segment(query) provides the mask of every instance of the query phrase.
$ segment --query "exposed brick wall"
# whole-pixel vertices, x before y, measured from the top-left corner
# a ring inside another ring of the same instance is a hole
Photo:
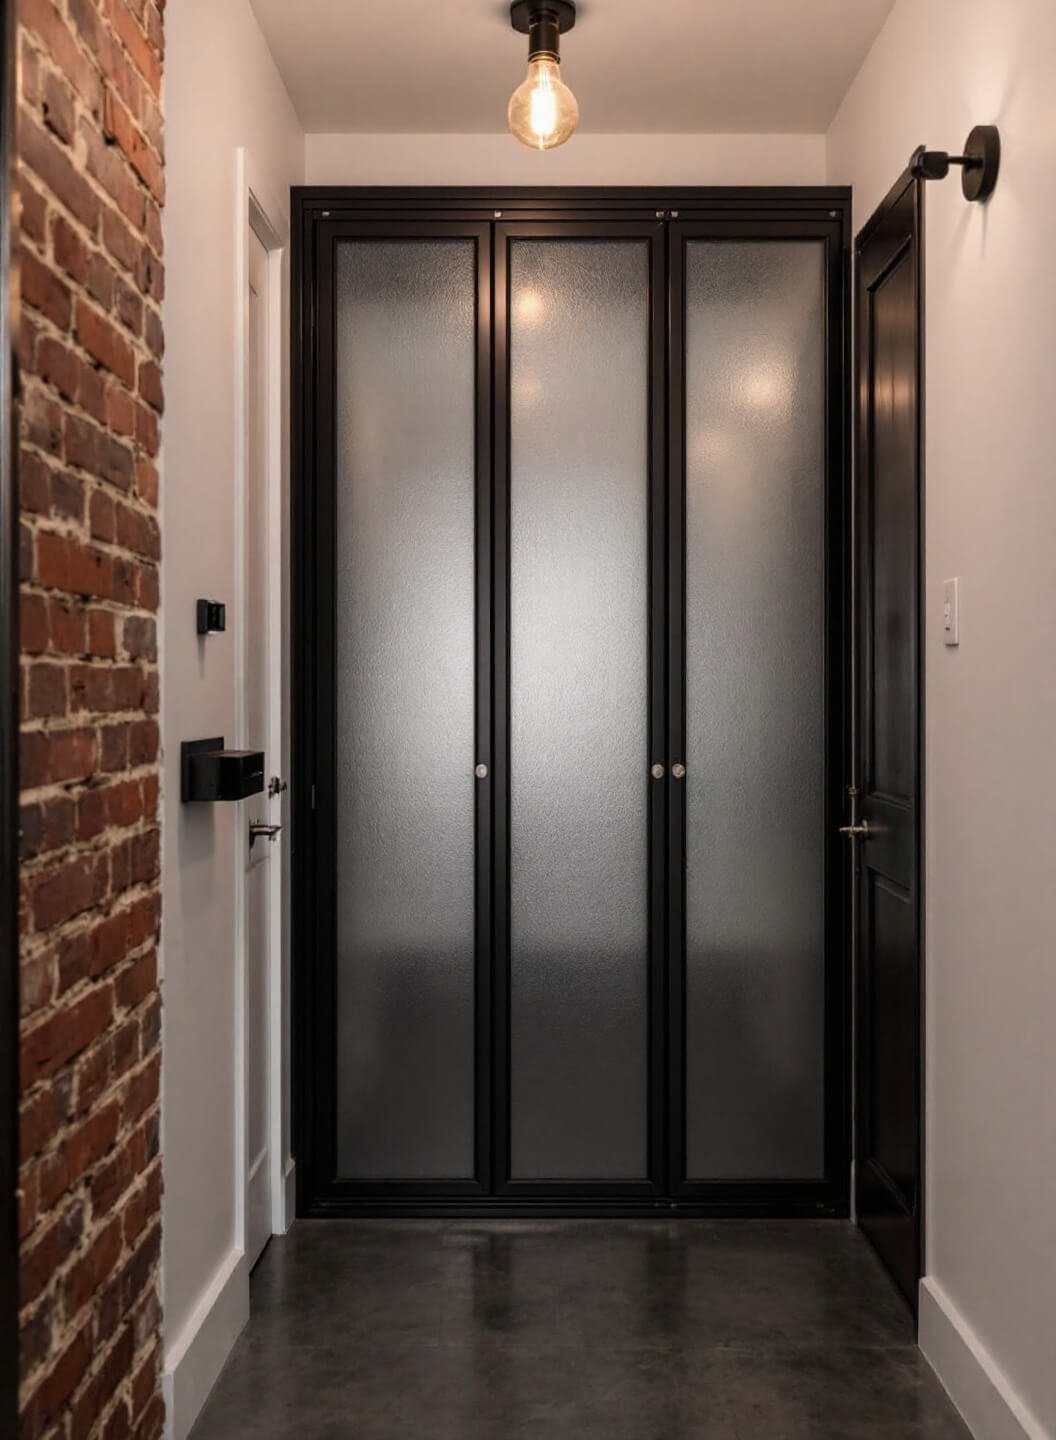
[[[18,0],[23,406],[21,461],[22,711],[22,1436],[153,1438],[161,1433],[159,1261],[161,1172],[159,1150],[160,1005],[156,952],[160,918],[158,801],[159,755],[156,616],[159,596],[158,450],[161,409],[163,145],[161,107],[164,0]]]

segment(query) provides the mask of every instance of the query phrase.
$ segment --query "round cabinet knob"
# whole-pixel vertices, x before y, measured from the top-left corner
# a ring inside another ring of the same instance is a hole
[[[672,766],[672,773],[673,777],[680,780],[684,778],[686,774],[686,768],[684,764],[677,763]]]
[[[478,763],[475,768],[475,777],[478,779],[483,779],[487,778],[489,771],[488,766],[483,763]]]
[[[659,763],[656,763],[652,765],[650,773],[655,780],[660,780],[664,778],[665,770],[663,765]]]

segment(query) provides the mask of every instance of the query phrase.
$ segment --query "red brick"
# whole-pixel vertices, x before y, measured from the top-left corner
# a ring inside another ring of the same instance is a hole
[[[151,951],[131,964],[115,981],[115,994],[118,1004],[128,1009],[136,1009],[157,987],[157,952]]]
[[[90,355],[130,387],[135,384],[135,363],[131,346],[120,334],[116,327],[102,314],[82,300],[78,300],[76,308],[76,337]]]
[[[23,1019],[36,1014],[49,1005],[54,995],[56,979],[55,956],[46,952],[23,960],[20,967],[20,1014]]]
[[[157,722],[147,719],[134,722],[131,726],[127,737],[128,749],[128,763],[133,766],[137,766],[156,763],[159,753],[160,737]]]
[[[88,992],[82,999],[50,1016],[23,1036],[21,1050],[23,1085],[28,1085],[53,1073],[101,1035],[109,1023],[113,1013],[113,998],[109,988],[100,988]]]
[[[115,615],[111,612],[93,608],[88,614],[88,651],[92,656],[113,658],[116,653]]]
[[[135,432],[136,408],[134,399],[128,392],[113,386],[107,397],[106,421],[110,428],[118,434],[124,436],[133,436]]]
[[[156,309],[149,307],[145,310],[143,330],[145,340],[151,352],[159,361],[162,357],[164,352],[164,339],[161,318]]]
[[[131,1392],[131,1406],[133,1415],[138,1416],[150,1401],[157,1387],[161,1349],[160,1345],[154,1345],[145,1359],[141,1361],[133,1376]]]
[[[49,930],[100,903],[107,893],[109,877],[105,854],[89,853],[66,861],[55,867],[35,874],[28,880],[34,924],[38,931]]]
[[[90,1363],[91,1351],[89,1340],[89,1327],[85,1326],[66,1347],[56,1361],[50,1365],[46,1374],[27,1404],[22,1414],[20,1425],[23,1437],[39,1434],[58,1413],[76,1388]]]
[[[95,768],[97,753],[97,742],[95,732],[87,727],[73,730],[52,732],[30,731],[22,736],[20,751],[20,777],[23,789],[87,778]]]
[[[109,145],[97,129],[82,122],[79,133],[84,145],[88,172],[106,192],[133,229],[143,232],[146,220],[146,200],[143,188],[134,172],[117,148]],[[140,263],[137,256],[137,272]]]
[[[126,1324],[121,1329],[101,1361],[96,1360],[91,1378],[77,1398],[72,1409],[69,1440],[89,1440],[94,1435],[98,1435],[100,1440],[120,1440],[129,1434],[127,1402],[122,1398],[100,1432],[97,1427],[98,1417],[104,1413],[118,1387],[131,1371],[134,1359],[134,1344],[132,1327]]]
[[[97,117],[101,112],[101,82],[95,66],[89,62],[51,0],[19,0],[19,20],[24,29],[35,33],[40,39],[51,60],[73,86],[87,106]]]
[[[121,1254],[123,1246],[121,1221],[118,1217],[98,1233],[83,1256],[70,1268],[63,1289],[67,1314],[76,1314],[91,1296],[96,1293],[112,1274]]]
[[[69,144],[72,139],[74,131],[74,100],[68,87],[55,71],[50,71],[44,79],[42,98],[42,112],[45,123],[64,143]]]
[[[86,596],[107,597],[111,592],[113,563],[111,557],[105,552],[67,536],[48,531],[39,533],[37,545],[37,580],[43,586]]]
[[[64,414],[60,405],[37,384],[28,383],[23,408],[23,424],[26,437],[31,443],[54,455],[62,455],[64,430]]]
[[[20,851],[23,861],[69,845],[74,837],[75,803],[69,795],[51,796],[43,801],[22,805],[20,823],[21,838]]]
[[[56,387],[62,396],[69,401],[76,401],[78,395],[82,362],[75,352],[64,342],[46,333],[40,337],[36,346],[34,366],[35,372],[42,380]]]
[[[25,1307],[37,1297],[49,1282],[56,1269],[66,1260],[75,1248],[83,1231],[83,1220],[79,1207],[71,1205],[28,1245],[23,1247],[20,1259],[20,1302]]]
[[[41,77],[39,52],[29,40],[27,36],[23,34],[19,52],[18,79],[18,93],[24,103],[33,106],[39,103],[41,96]]]
[[[47,606],[50,647],[53,652],[63,655],[77,655],[84,652],[86,641],[86,624],[84,610],[58,597],[50,597],[47,602]]]
[[[161,82],[161,62],[158,54],[148,41],[143,29],[131,14],[124,0],[106,0],[106,9],[116,32],[139,70],[155,95],[160,94]]]
[[[50,506],[50,468],[43,458],[32,450],[23,447],[20,453],[18,478],[20,503],[22,510],[42,514],[48,513]],[[22,317],[25,325],[27,317]]]
[[[82,929],[72,933],[67,933],[60,939],[58,947],[58,992],[60,997],[87,977],[91,971],[91,931]]]
[[[149,405],[159,413],[163,412],[163,396],[160,369],[156,363],[151,361],[141,364],[139,372],[139,392]]]
[[[25,174],[18,176],[18,191],[20,204],[21,231],[42,246],[46,240],[47,200]]]
[[[51,471],[50,479],[51,514],[57,518],[82,522],[84,517],[85,495],[84,483],[81,478],[67,471]]]
[[[92,538],[113,542],[116,533],[115,506],[114,498],[101,488],[93,490],[89,504],[89,521]]]
[[[27,713],[30,717],[63,716],[67,709],[67,697],[66,668],[52,663],[39,663],[28,667]]]
[[[74,1110],[79,1115],[86,1113],[102,1095],[111,1079],[109,1049],[104,1039],[84,1055],[77,1063],[75,1073]]]
[[[128,110],[112,89],[107,89],[104,96],[104,128],[107,138],[118,145],[138,175],[147,185],[157,199],[164,200],[163,162],[133,119]]]
[[[69,327],[72,311],[72,301],[69,286],[56,272],[43,262],[29,249],[23,248],[20,270],[21,284],[21,295],[24,303],[40,312],[61,330],[65,330]]]
[[[20,597],[20,637],[21,651],[23,655],[40,655],[48,649],[48,626],[47,603],[41,595],[26,593]]]
[[[160,1202],[162,1186],[162,1174],[160,1165],[156,1164],[148,1175],[142,1188],[132,1195],[124,1206],[124,1228],[126,1244],[132,1245],[156,1213]],[[135,1137],[142,1149],[145,1158],[146,1146],[144,1131],[135,1131]]]
[[[57,263],[76,284],[84,285],[87,277],[88,261],[88,248],[81,234],[61,215],[57,215],[55,221],[53,231],[53,242],[54,256]]]
[[[19,116],[18,137],[19,152],[23,161],[35,174],[45,189],[50,190],[63,205],[93,234],[99,222],[100,201],[92,186],[77,169],[69,152],[54,136],[37,124],[22,111]],[[21,0],[22,5],[37,3],[46,4],[48,0]]]

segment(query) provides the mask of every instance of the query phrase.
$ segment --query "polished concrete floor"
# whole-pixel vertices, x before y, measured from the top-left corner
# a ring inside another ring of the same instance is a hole
[[[836,1222],[596,1222],[299,1222],[285,1239],[273,1241],[252,1278],[252,1317],[196,1426],[191,1440],[498,1440],[596,1437],[600,1440],[885,1440],[961,1440],[969,1435],[915,1346],[911,1319],[865,1242],[849,1225]]]

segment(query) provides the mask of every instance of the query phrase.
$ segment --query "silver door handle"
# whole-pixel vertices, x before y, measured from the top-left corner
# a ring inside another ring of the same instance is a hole
[[[851,839],[860,839],[865,840],[871,838],[874,833],[866,820],[859,824],[840,827],[839,833]]]
[[[249,843],[251,848],[257,838],[266,838],[270,841],[274,841],[282,828],[281,824],[269,824],[261,822],[251,821],[249,827]]]

